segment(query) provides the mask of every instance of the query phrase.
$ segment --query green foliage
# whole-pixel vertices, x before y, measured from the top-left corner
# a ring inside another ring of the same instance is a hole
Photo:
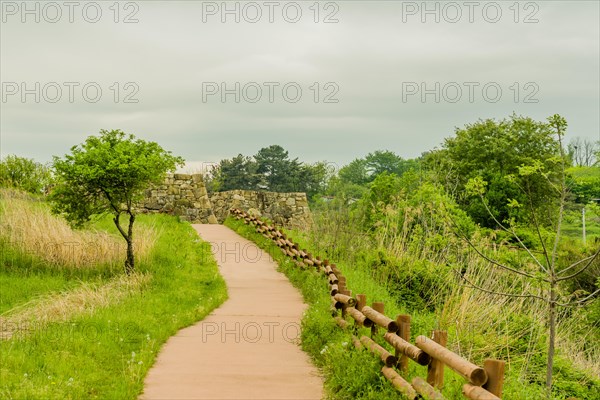
[[[355,293],[366,293],[369,301],[385,301],[386,315],[411,314],[411,327],[412,341],[417,335],[426,334],[432,329],[447,329],[449,333],[449,348],[478,364],[482,363],[484,358],[496,358],[508,360],[503,399],[513,400],[546,398],[542,378],[545,367],[544,353],[548,338],[537,333],[544,330],[544,325],[537,315],[501,312],[505,321],[497,326],[475,326],[467,331],[456,331],[459,321],[439,326],[441,309],[450,306],[443,301],[443,292],[455,290],[457,282],[447,266],[414,258],[414,249],[404,257],[393,256],[389,249],[372,249],[368,240],[361,240],[366,244],[357,258],[352,256],[357,251],[345,246],[334,260],[347,278],[350,289]],[[299,269],[283,255],[277,247],[242,222],[230,219],[225,223],[245,236],[268,248],[290,280],[301,290],[309,306],[302,323],[302,346],[324,373],[329,398],[339,399],[352,398],[374,399],[395,398],[399,396],[380,374],[381,362],[366,351],[357,351],[352,347],[350,337],[333,323],[329,314],[329,303],[326,287],[321,277],[312,270]],[[574,395],[582,399],[596,399],[600,387],[597,380],[575,368],[563,355],[557,354],[553,398],[562,400]],[[443,395],[447,398],[460,398],[464,379],[446,368]],[[307,241],[300,232],[293,232],[292,237],[309,250],[322,249],[321,244],[328,239],[322,235]],[[426,369],[411,362],[407,380],[415,376],[425,377]],[[429,183],[421,194],[422,198],[433,198],[444,193],[435,191]],[[597,310],[589,309],[589,322],[597,325]],[[407,177],[406,187],[418,187],[418,179]],[[523,258],[510,252],[501,261],[509,263],[509,257]],[[356,335],[369,334],[365,329],[359,329]],[[491,329],[495,334],[484,333]],[[500,342],[492,344],[491,339]]]
[[[333,200],[334,202],[346,205],[363,197],[368,190],[366,186],[350,183],[341,179],[337,176],[334,176],[329,179],[325,193],[329,196],[329,200]],[[317,205],[314,203],[313,208]]]
[[[183,164],[183,159],[172,155],[154,142],[147,142],[118,130],[101,130],[99,136],[89,136],[83,144],[71,148],[71,152],[62,159],[54,156],[54,167],[57,177],[57,184],[50,196],[54,212],[64,215],[67,220],[77,227],[89,221],[92,215],[110,212],[114,217],[113,221],[128,245],[124,271],[131,273],[134,269],[134,259],[132,242],[133,226],[135,219],[135,204],[143,198],[143,191],[153,184],[162,184],[167,172],[175,170],[177,166]],[[128,230],[121,226],[119,217],[124,213],[128,216]]]
[[[339,177],[342,182],[361,186],[366,184],[370,181],[370,177],[367,170],[367,163],[365,159],[355,159],[347,165],[341,168],[338,173]]]
[[[240,154],[234,158],[221,160],[218,166],[214,167],[211,173],[214,179],[216,191],[225,191],[237,189],[254,190],[264,190],[278,192],[305,192],[309,198],[324,191],[326,179],[329,177],[325,162],[318,162],[314,164],[307,164],[299,162],[297,158],[291,160],[287,151],[277,144],[261,149],[252,158]]]
[[[600,166],[592,166],[590,167],[573,167],[568,169],[569,179],[569,186],[572,192],[575,197],[575,201],[579,203],[585,204],[595,199],[600,199]]]
[[[257,171],[258,166],[251,158],[239,154],[231,159],[225,159],[220,161],[219,166],[214,168],[213,172],[215,185],[214,191],[224,191],[236,189],[254,190],[261,181],[261,177]]]
[[[386,282],[387,289],[396,300],[397,304],[402,305],[410,310],[422,310],[435,311],[447,294],[449,289],[447,282],[450,270],[448,266],[440,266],[426,260],[413,259],[409,257],[397,257],[382,248],[377,251],[369,252],[364,254],[364,264],[372,273],[377,282]]]
[[[415,160],[406,160],[392,152],[387,150],[379,150],[368,154],[363,158],[356,159],[340,169],[338,176],[343,183],[361,186],[365,186],[369,183],[373,182],[380,174],[386,173],[400,177],[405,173],[409,171],[413,171],[419,168],[419,161]]]
[[[365,165],[368,173],[372,180],[380,174],[386,172],[389,174],[394,174],[398,176],[402,176],[406,172],[417,167],[418,163],[414,160],[405,160],[394,153],[387,150],[383,151],[379,150],[368,154],[365,158]]]
[[[290,191],[294,184],[294,179],[293,175],[299,170],[300,164],[297,159],[289,159],[288,151],[284,150],[281,146],[276,145],[272,145],[268,147],[260,149],[254,157],[257,165],[257,172],[263,176],[265,186],[267,190],[278,192]]]
[[[461,210],[453,199],[447,195],[443,187],[423,179],[413,171],[404,174],[402,178],[385,173],[378,176],[371,185],[368,193],[361,201],[361,205],[365,210],[366,216],[365,220],[378,232],[390,238],[401,236],[406,239],[403,244],[413,243],[417,247],[422,248],[426,241],[440,251],[453,232],[452,225],[456,225],[467,234],[471,234],[475,228],[474,224],[465,212]]]
[[[400,182],[396,174],[385,172],[378,174],[370,185],[369,190],[368,197],[371,204],[379,207],[387,205],[391,203],[400,190]]]
[[[34,161],[35,160],[8,154],[0,163],[0,187],[6,187],[19,189],[36,194],[41,194],[52,182],[52,175],[49,169],[44,165]]]
[[[89,136],[83,144],[71,148],[71,154],[67,154],[64,158],[54,157],[54,167],[57,177],[57,184],[50,197],[54,204],[54,211],[63,215],[75,225],[81,225],[89,221],[92,215],[108,212],[118,215],[122,212],[132,212],[135,202],[143,199],[143,191],[153,184],[163,183],[166,173],[183,164],[183,158],[172,156],[170,152],[163,150],[156,142],[147,142],[118,130],[101,130],[99,136]]]
[[[466,210],[475,221],[485,226],[495,228],[497,224],[485,209],[478,205],[476,195],[466,192],[469,180],[476,178],[486,182],[485,198],[492,214],[501,222],[515,217],[521,220],[533,210],[546,209],[554,204],[553,199],[557,197],[553,186],[558,180],[561,170],[559,142],[555,136],[556,132],[551,123],[538,122],[529,118],[513,115],[508,119],[497,121],[484,119],[456,130],[454,137],[446,139],[442,148],[426,155],[426,164],[430,170],[434,171],[450,193],[455,193],[461,207]],[[508,198],[526,206],[515,215],[515,209],[510,207]]]

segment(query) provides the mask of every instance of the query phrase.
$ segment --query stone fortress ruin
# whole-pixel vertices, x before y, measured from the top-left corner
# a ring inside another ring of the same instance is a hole
[[[238,208],[256,216],[260,216],[270,219],[279,225],[290,227],[300,227],[310,223],[311,218],[306,193],[284,193],[238,190],[216,192],[209,196],[201,174],[169,174],[162,185],[150,188],[145,191],[145,198],[140,207],[140,213],[164,213],[178,216],[183,220],[193,223],[206,223],[213,224],[222,223],[226,218],[231,208]]]

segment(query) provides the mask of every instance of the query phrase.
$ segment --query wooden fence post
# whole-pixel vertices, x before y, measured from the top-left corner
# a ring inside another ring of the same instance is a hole
[[[410,342],[410,325],[411,317],[408,315],[397,315],[396,320],[399,327],[398,335],[403,339],[408,342]],[[408,357],[403,354],[399,354],[400,352],[396,349],[396,357],[399,357],[399,365],[400,371],[406,373],[408,370]]]
[[[488,377],[487,382],[483,386],[483,388],[500,398],[502,397],[502,392],[504,380],[505,365],[505,361],[498,360],[486,359],[484,362],[484,369]]]
[[[427,382],[434,387],[440,389],[443,387],[444,377],[444,363],[434,358],[433,357],[428,367],[428,371]],[[432,340],[445,348],[447,344],[447,331],[435,330],[432,333]]]
[[[359,311],[361,311],[364,306],[366,306],[367,302],[366,301],[366,295],[364,294],[357,294],[356,298],[357,300],[357,304],[355,308]]]
[[[382,302],[373,302],[372,305],[373,310],[374,310],[382,314],[384,314],[384,303]],[[373,324],[373,326],[371,328],[371,338],[373,338],[377,333],[377,324]]]
[[[357,294],[356,297],[357,302],[355,306],[355,309],[359,311],[366,305],[366,295],[364,294]],[[355,323],[355,327],[357,330],[360,326],[360,324],[359,322],[355,320],[354,323]]]
[[[346,318],[347,311],[346,310],[348,306],[346,304],[342,303],[342,309],[341,307],[342,313],[341,311],[342,317],[342,318]],[[342,289],[341,294],[346,295],[350,297],[352,296],[352,291],[348,290],[343,290]]]

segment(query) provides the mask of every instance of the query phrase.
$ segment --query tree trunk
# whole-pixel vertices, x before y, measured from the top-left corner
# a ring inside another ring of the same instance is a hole
[[[549,317],[549,341],[547,365],[546,386],[548,399],[551,399],[552,391],[553,366],[555,346],[555,333],[556,315],[556,285],[555,278],[552,276],[550,286]]]
[[[135,219],[135,215],[129,211],[129,222],[128,231],[126,232],[120,224],[120,212],[115,214],[115,216],[113,220],[115,224],[119,231],[126,241],[127,245],[127,250],[125,264],[125,274],[129,275],[134,272],[135,268],[134,262],[133,239],[133,226]]]
[[[127,257],[125,265],[125,269],[127,274],[128,275],[134,272],[135,268],[134,263],[133,240],[133,226],[135,219],[135,215],[129,211],[129,223],[127,235]]]
[[[129,237],[127,240],[127,255],[125,263],[125,271],[127,275],[129,275],[134,272],[135,267],[134,264],[133,242]]]

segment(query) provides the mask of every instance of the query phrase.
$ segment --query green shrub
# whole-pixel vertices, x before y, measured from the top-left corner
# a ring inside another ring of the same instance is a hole
[[[0,187],[5,187],[21,189],[34,194],[41,194],[52,182],[52,175],[49,168],[42,164],[26,158],[13,155],[7,155],[0,163]]]

